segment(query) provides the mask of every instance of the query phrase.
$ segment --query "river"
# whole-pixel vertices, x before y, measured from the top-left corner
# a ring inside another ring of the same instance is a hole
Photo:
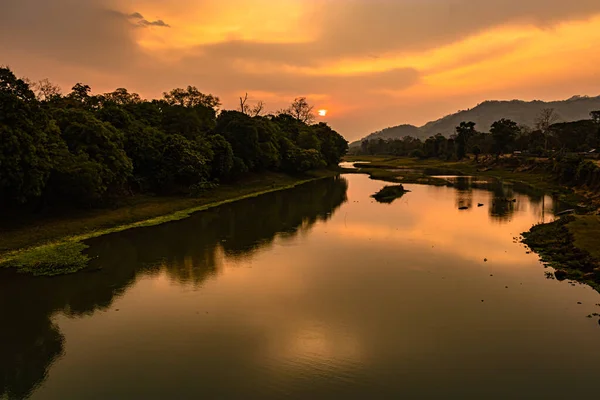
[[[254,398],[267,399],[398,398],[423,399],[541,399],[592,398],[598,390],[597,379],[600,373],[600,327],[597,319],[586,315],[600,312],[600,295],[587,286],[548,279],[538,257],[514,239],[534,224],[551,219],[559,207],[550,197],[522,188],[468,178],[450,178],[456,187],[405,185],[411,192],[390,204],[379,204],[369,197],[386,184],[350,173],[339,178],[322,180],[203,211],[181,221],[104,236],[89,241],[92,266],[88,272],[52,278],[33,278],[4,271],[0,276],[0,398],[63,399],[199,399]]]

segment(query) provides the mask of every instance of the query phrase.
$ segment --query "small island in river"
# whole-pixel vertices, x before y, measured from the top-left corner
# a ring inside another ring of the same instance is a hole
[[[380,191],[372,195],[372,196],[377,202],[390,204],[397,199],[402,197],[406,193],[410,191],[406,190],[402,184],[399,185],[389,186],[383,187]]]

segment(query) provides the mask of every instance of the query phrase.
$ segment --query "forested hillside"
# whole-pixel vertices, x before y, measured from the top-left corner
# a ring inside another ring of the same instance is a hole
[[[352,146],[358,146],[362,140],[379,139],[400,139],[406,136],[410,136],[421,139],[426,139],[439,133],[447,137],[453,134],[456,126],[465,121],[471,121],[477,124],[481,130],[489,131],[493,123],[503,118],[514,120],[517,124],[533,128],[535,127],[536,119],[543,109],[554,109],[557,118],[555,122],[571,122],[586,119],[591,111],[600,110],[600,97],[575,96],[567,100],[550,102],[538,101],[527,102],[518,100],[508,101],[486,101],[471,109],[461,111],[430,122],[419,128],[412,125],[401,125],[384,129],[373,133],[358,141],[352,143]]]

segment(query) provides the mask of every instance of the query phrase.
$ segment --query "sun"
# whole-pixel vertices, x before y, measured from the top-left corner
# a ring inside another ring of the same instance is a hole
[[[322,117],[326,116],[328,112],[329,111],[325,109],[322,109],[318,110],[318,115]]]

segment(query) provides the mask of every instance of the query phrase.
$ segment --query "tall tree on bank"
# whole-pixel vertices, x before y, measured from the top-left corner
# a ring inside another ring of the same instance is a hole
[[[461,122],[459,126],[456,129],[456,136],[455,140],[456,150],[456,155],[458,160],[462,160],[466,156],[467,150],[467,145],[469,141],[476,133],[475,128],[476,124],[473,122]]]
[[[535,128],[543,133],[544,139],[544,150],[547,151],[548,147],[549,136],[551,132],[550,127],[554,124],[560,120],[560,117],[553,108],[542,109],[535,121]]]
[[[40,107],[33,92],[25,81],[16,77],[8,68],[0,67],[0,204],[24,203],[34,198],[40,197],[52,170],[52,151],[59,139],[57,130]]]
[[[489,133],[492,133],[494,153],[496,154],[496,158],[499,159],[501,155],[508,151],[515,140],[520,131],[520,129],[517,123],[508,119],[502,119],[493,123]]]

